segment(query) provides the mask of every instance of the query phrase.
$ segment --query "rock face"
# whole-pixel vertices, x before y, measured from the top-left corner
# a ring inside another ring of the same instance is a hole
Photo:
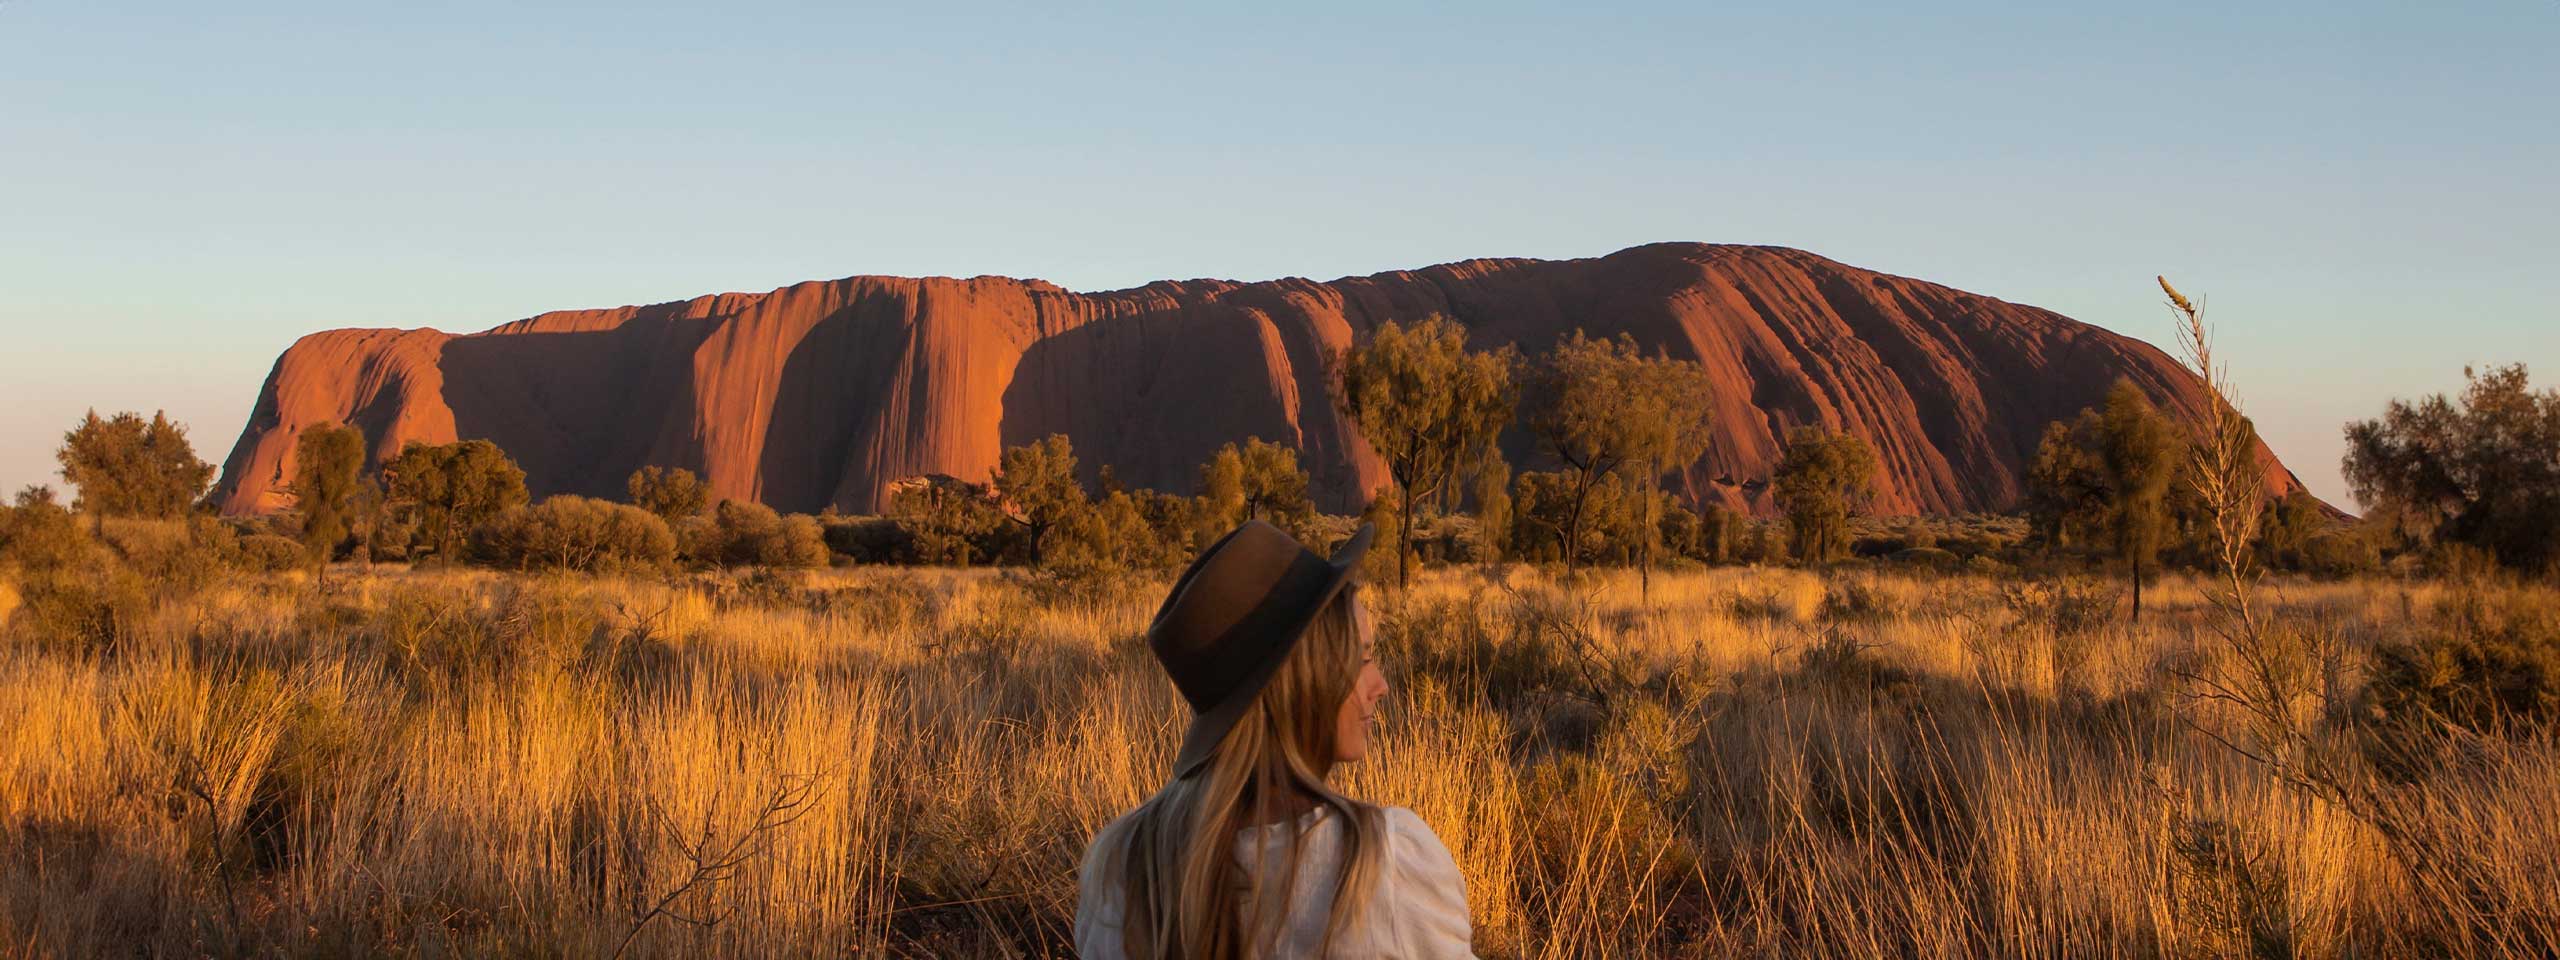
[[[408,442],[489,438],[519,459],[535,496],[572,493],[620,498],[627,474],[650,463],[702,473],[718,497],[758,500],[787,511],[878,512],[891,482],[928,473],[985,479],[1003,448],[1059,432],[1069,435],[1089,481],[1105,463],[1127,484],[1190,492],[1198,465],[1221,444],[1254,436],[1298,446],[1324,507],[1347,512],[1388,479],[1380,463],[1328,399],[1326,360],[1377,324],[1446,314],[1471,329],[1471,345],[1539,352],[1570,330],[1632,335],[1642,346],[1704,363],[1717,385],[1710,451],[1667,484],[1687,497],[1769,512],[1763,485],[1790,426],[1815,421],[1865,437],[1880,457],[1877,509],[1890,514],[2006,510],[2044,425],[2097,403],[2114,380],[2128,377],[2169,409],[2202,410],[2196,379],[2155,347],[2043,310],[1856,268],[1788,248],[1672,243],[1579,260],[1476,260],[1332,281],[1167,281],[1122,291],[1078,294],[1038,280],[858,277],[646,306],[548,313],[461,337],[432,330],[336,330],[306,336],[280,357],[226,466],[216,499],[227,513],[254,513],[286,507],[295,434],[312,423],[349,422],[365,431],[376,464]],[[1543,469],[1524,435],[1505,442],[1519,469]],[[2262,448],[2272,493],[2301,486]]]

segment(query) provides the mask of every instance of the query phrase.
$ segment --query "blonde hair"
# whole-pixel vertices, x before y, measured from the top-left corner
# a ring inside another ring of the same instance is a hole
[[[1328,945],[1355,920],[1375,888],[1384,841],[1383,821],[1377,808],[1341,795],[1326,782],[1335,761],[1338,712],[1357,685],[1366,656],[1353,610],[1353,591],[1347,587],[1319,612],[1257,698],[1199,770],[1169,783],[1099,840],[1125,882],[1122,935],[1131,960],[1242,957],[1267,953],[1285,924],[1300,865],[1300,831],[1279,829],[1286,869],[1275,875],[1266,868],[1247,873],[1235,860],[1234,845],[1241,830],[1288,820],[1310,802],[1342,823],[1342,851],[1324,936]],[[1275,862],[1266,846],[1260,864]]]

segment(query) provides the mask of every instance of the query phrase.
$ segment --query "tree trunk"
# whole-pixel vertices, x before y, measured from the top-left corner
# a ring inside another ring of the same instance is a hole
[[[2133,583],[2132,623],[2138,625],[2141,621],[2143,580],[2141,560],[2137,557],[2133,561],[2132,565]]]
[[[1571,582],[1578,569],[1578,557],[1582,519],[1590,485],[1591,471],[1587,468],[1578,471],[1573,504],[1568,515],[1563,547],[1567,569],[1567,581]]]
[[[1398,576],[1398,591],[1400,595],[1409,587],[1409,568],[1411,552],[1410,534],[1412,526],[1413,491],[1410,485],[1399,484],[1399,495],[1401,507],[1397,521],[1398,534],[1396,543]]]
[[[1658,530],[1653,514],[1658,485],[1658,475],[1648,471],[1648,480],[1645,492],[1644,508],[1640,520],[1640,599],[1649,610],[1650,606],[1649,582],[1650,560]],[[1646,461],[1649,468],[1656,465],[1651,461]]]

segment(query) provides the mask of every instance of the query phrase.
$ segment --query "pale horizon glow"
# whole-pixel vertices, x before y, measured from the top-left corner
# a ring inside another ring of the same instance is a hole
[[[1028,277],[1093,291],[1168,279],[1330,279],[1478,257],[1590,257],[1657,240],[1776,244],[2065,314],[2176,351],[2155,273],[2206,299],[2244,404],[2278,454],[2322,497],[2350,506],[2337,466],[2344,421],[2377,416],[2390,398],[2460,390],[2463,368],[2526,362],[2543,388],[2559,384],[2560,168],[2560,4],[2536,0],[2424,9],[2375,4],[2172,5],[2081,13],[2028,4],[1728,9],[1647,3],[1606,11],[1481,4],[1456,13],[1358,4],[1211,12],[1175,6],[1086,14],[1044,6],[872,10],[820,4],[216,5],[9,0],[0,9],[0,352],[0,493],[58,480],[51,452],[84,410],[168,410],[211,462],[225,458],[276,355],[302,334],[349,325],[475,331],[549,310],[657,302],[858,274]]]

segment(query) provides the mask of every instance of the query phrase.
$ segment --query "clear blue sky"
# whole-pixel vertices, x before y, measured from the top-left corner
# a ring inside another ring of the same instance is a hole
[[[83,409],[169,409],[212,461],[226,454],[275,355],[301,333],[342,325],[480,329],[547,309],[649,302],[859,273],[1023,276],[1096,290],[1164,278],[1333,277],[1477,256],[1585,257],[1659,239],[1773,243],[2042,307],[2166,345],[2170,329],[2151,275],[2207,295],[2250,412],[2315,491],[2336,499],[2340,422],[2378,412],[2387,397],[2457,388],[2464,364],[2530,362],[2547,386],[2560,374],[2560,1],[2461,4],[1937,4],[1925,12],[1795,4],[1633,6],[1618,10],[1270,4],[1268,10],[852,7],[840,4],[194,3],[0,0],[0,491],[54,478],[50,450]]]

